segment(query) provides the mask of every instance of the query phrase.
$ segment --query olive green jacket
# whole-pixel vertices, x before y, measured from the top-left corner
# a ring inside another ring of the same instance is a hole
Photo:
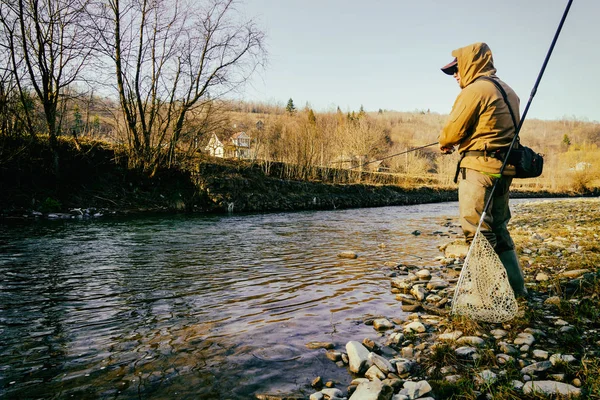
[[[515,92],[506,84],[496,77],[491,51],[485,43],[476,43],[453,51],[451,55],[457,58],[460,78],[460,85],[462,89],[455,101],[449,118],[440,135],[439,140],[440,147],[452,147],[458,144],[458,151],[462,154],[467,151],[483,151],[492,152],[498,149],[507,149],[515,134],[515,128],[508,107],[499,91],[492,82],[483,79],[475,80],[482,76],[488,76],[498,81],[507,93],[508,99],[518,123],[520,114],[519,109],[519,99]],[[503,161],[494,158],[482,156],[467,156],[461,160],[461,167],[472,169],[487,173],[499,173]],[[508,165],[504,171],[504,175],[514,175],[514,166]]]

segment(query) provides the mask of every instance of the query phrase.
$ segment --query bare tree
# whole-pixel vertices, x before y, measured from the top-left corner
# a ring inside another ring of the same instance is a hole
[[[116,74],[116,84],[133,160],[137,166],[154,171],[161,163],[172,163],[178,143],[185,135],[189,140],[189,133],[183,130],[190,112],[195,111],[194,115],[209,113],[212,108],[211,102],[244,83],[257,66],[262,65],[265,54],[263,47],[264,34],[255,27],[253,21],[244,21],[239,19],[232,0],[205,0],[201,5],[191,0],[108,0],[105,7],[100,8],[103,18],[99,20],[98,33],[106,53],[112,60]]]
[[[86,29],[88,0],[4,0],[0,9],[0,19],[2,23],[4,36],[11,56],[11,68],[23,101],[28,91],[33,91],[43,108],[50,145],[53,152],[55,173],[58,173],[57,135],[60,131],[60,120],[58,112],[64,89],[78,80],[92,50],[90,43],[91,38]],[[28,115],[30,129],[34,129],[30,114]]]

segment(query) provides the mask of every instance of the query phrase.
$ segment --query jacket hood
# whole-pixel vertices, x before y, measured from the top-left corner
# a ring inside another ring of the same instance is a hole
[[[451,55],[457,58],[459,74],[460,74],[460,87],[463,88],[467,86],[481,76],[490,76],[496,73],[493,63],[493,59],[491,51],[487,44],[483,43],[475,43],[452,51]]]

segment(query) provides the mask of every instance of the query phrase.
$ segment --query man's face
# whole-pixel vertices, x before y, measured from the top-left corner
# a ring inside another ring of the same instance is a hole
[[[453,76],[459,85],[460,86],[461,79],[460,74],[458,70],[456,70],[453,75]]]

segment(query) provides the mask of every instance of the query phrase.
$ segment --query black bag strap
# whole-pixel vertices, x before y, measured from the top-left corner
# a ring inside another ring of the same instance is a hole
[[[515,135],[518,126],[515,115],[511,106],[508,100],[508,97],[506,92],[499,82],[492,78],[487,76],[482,76],[477,79],[483,79],[492,83],[493,83],[500,92],[509,110],[515,129]],[[517,142],[519,142],[518,138],[517,137]]]

